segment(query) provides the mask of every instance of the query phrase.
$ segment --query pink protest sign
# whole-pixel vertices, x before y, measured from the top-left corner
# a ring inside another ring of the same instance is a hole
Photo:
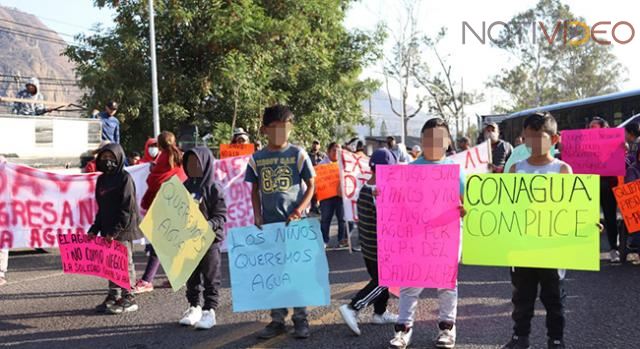
[[[561,132],[561,153],[563,161],[570,164],[575,174],[595,174],[603,176],[625,176],[625,138],[624,129],[618,128],[606,128],[604,129],[567,130]]]
[[[460,238],[460,172],[459,165],[395,165],[393,166],[379,166],[376,173],[378,195],[376,199],[379,279],[381,285],[394,287],[454,288],[457,280]]]
[[[222,188],[227,208],[226,222],[224,228],[226,233],[232,228],[249,226],[254,224],[253,206],[251,200],[251,184],[244,181],[245,174],[249,160],[252,155],[244,155],[214,161],[214,176],[215,180]]]
[[[65,235],[58,235],[58,240],[64,273],[91,275],[107,279],[124,288],[130,289],[130,282],[128,270],[128,254],[127,249],[124,245],[117,241],[109,242],[102,237],[98,236],[94,238],[83,234],[67,234]]]

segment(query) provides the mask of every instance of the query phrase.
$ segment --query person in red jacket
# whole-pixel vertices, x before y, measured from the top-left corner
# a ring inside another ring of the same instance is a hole
[[[141,164],[146,163],[150,163],[154,162],[157,158],[159,154],[160,150],[158,147],[158,143],[156,139],[157,138],[150,138],[146,141],[145,146],[145,148],[143,157],[140,161],[139,163]]]
[[[164,130],[157,139],[157,143],[160,149],[160,153],[155,160],[147,180],[148,188],[143,197],[141,202],[141,206],[144,210],[148,210],[151,206],[154,199],[162,184],[174,176],[178,176],[181,182],[185,181],[187,177],[182,167],[182,154],[176,144],[176,139],[174,134]],[[149,255],[148,262],[144,273],[141,279],[136,282],[133,292],[137,294],[154,291],[152,282],[160,265],[160,262],[151,244],[148,244],[146,248]],[[147,144],[152,144],[150,139]],[[146,155],[150,151],[144,151]]]

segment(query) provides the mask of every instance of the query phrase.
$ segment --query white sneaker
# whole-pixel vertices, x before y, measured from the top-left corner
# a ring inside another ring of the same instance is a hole
[[[632,252],[627,255],[627,262],[628,262],[634,265],[639,265],[640,263],[640,256],[638,253]]]
[[[406,332],[404,331],[399,331],[395,332],[395,336],[394,337],[390,342],[390,348],[393,349],[406,349],[410,344],[413,331],[413,328],[409,328]]]
[[[179,321],[179,324],[185,326],[192,326],[196,324],[202,317],[202,310],[200,306],[196,306],[198,307],[191,307],[183,314],[183,318]]]
[[[398,319],[398,315],[391,313],[387,310],[383,315],[374,314],[372,320],[373,323],[378,325],[389,324],[394,324],[396,323]]]
[[[611,263],[620,263],[620,254],[618,250],[612,249],[614,250],[610,250],[609,254]]]
[[[198,329],[209,329],[213,327],[216,323],[216,318],[214,309],[210,309],[202,312],[202,316],[200,320],[195,324],[195,328]]]
[[[456,330],[455,326],[451,329],[439,330],[438,336],[436,338],[435,344],[436,348],[451,349],[455,347],[456,337]]]
[[[352,332],[357,335],[362,335],[358,325],[358,312],[350,307],[347,303],[339,307],[339,311],[343,319]]]

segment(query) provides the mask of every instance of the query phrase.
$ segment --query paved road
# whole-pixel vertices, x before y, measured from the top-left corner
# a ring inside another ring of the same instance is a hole
[[[337,307],[347,301],[367,280],[360,254],[350,254],[345,250],[328,251],[331,274],[332,302],[330,307],[315,308],[311,311],[312,337],[304,341],[293,340],[287,334],[268,341],[258,341],[254,334],[268,322],[268,312],[232,313],[226,260],[220,308],[217,313],[218,325],[210,331],[199,332],[178,326],[177,321],[187,305],[183,291],[174,294],[170,289],[156,289],[153,293],[139,296],[140,311],[123,315],[97,315],[92,308],[104,299],[106,283],[99,279],[87,276],[62,275],[58,253],[13,253],[10,259],[9,285],[0,288],[0,347],[19,348],[237,348],[384,348],[392,335],[392,327],[362,324],[362,337],[353,336],[339,318]],[[640,348],[640,324],[638,317],[640,298],[640,268],[627,265],[613,266],[603,261],[601,272],[569,272],[567,286],[568,293],[566,338],[570,348]],[[507,269],[462,266],[460,270],[460,292],[458,327],[458,348],[496,348],[508,339],[511,330],[510,303],[511,288]],[[413,348],[429,348],[436,331],[435,316],[437,308],[434,290],[426,290],[420,301]],[[545,348],[543,316],[534,318],[533,348]],[[135,257],[138,274],[143,271],[146,258],[140,249]],[[397,300],[393,299],[390,304],[393,311],[397,311]],[[165,279],[160,275],[155,282],[158,286]],[[535,315],[545,313],[539,304]],[[369,309],[363,320],[368,321],[371,313]]]

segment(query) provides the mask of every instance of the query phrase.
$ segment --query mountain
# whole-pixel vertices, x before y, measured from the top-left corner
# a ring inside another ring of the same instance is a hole
[[[54,101],[77,102],[82,95],[82,91],[75,85],[74,65],[65,57],[61,55],[66,45],[62,37],[42,23],[38,18],[33,15],[11,8],[0,6],[0,65],[0,96],[14,97],[17,93],[31,77],[39,78],[41,86],[40,90],[46,100]],[[6,104],[1,111],[6,111]]]

